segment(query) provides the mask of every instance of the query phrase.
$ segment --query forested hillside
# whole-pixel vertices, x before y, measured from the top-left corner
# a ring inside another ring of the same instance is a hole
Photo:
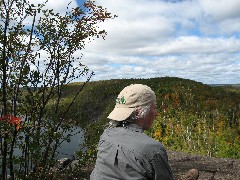
[[[95,154],[95,146],[104,127],[107,122],[106,118],[114,107],[115,103],[115,99],[120,91],[126,86],[135,83],[140,83],[150,86],[155,92],[157,96],[158,114],[156,118],[152,129],[145,133],[160,141],[165,145],[167,149],[181,151],[218,157],[225,157],[240,158],[240,127],[239,123],[240,111],[240,94],[237,88],[233,90],[229,87],[214,87],[190,80],[170,77],[164,77],[162,78],[140,79],[127,79],[111,80],[92,82],[88,83],[78,97],[68,116],[69,121],[76,123],[85,129],[85,139],[91,153]],[[81,87],[82,83],[75,83],[65,87],[63,94],[65,101],[65,107],[77,90]]]

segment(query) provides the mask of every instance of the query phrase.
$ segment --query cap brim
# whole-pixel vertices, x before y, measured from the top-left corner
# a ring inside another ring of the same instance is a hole
[[[111,112],[107,118],[117,121],[123,121],[127,119],[133,112],[136,109],[134,108],[129,108],[115,107],[112,112]]]

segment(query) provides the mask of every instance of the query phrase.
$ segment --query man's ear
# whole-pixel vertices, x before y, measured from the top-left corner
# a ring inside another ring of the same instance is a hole
[[[137,111],[137,115],[141,117],[144,113],[143,110],[143,108],[142,107],[138,107]]]
[[[136,115],[139,115],[141,112],[142,108],[141,107],[137,107],[135,113],[136,111]]]

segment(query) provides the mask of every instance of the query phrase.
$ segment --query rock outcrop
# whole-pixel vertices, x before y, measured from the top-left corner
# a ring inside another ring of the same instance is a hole
[[[181,178],[187,171],[193,168],[198,169],[199,171],[199,176],[198,180],[240,180],[240,159],[220,158],[214,158],[205,156],[195,155],[179,152],[172,151],[168,151],[169,161],[171,167],[174,175],[174,179],[177,180]]]
[[[199,176],[198,180],[240,180],[240,159],[220,158],[215,158],[204,156],[188,154],[187,153],[172,151],[168,151],[169,163],[172,169],[174,177],[174,180],[178,180],[182,178],[186,173],[189,170],[194,168],[199,170]],[[69,159],[65,158],[60,160],[56,167],[55,171],[59,170],[63,172],[64,174],[64,169],[67,169],[70,165],[73,169],[74,167],[73,163],[76,163],[76,159],[75,161],[70,161]],[[91,172],[93,169],[94,165],[88,167],[83,169],[85,177],[89,177]],[[89,178],[75,177],[70,177],[67,179],[87,179]]]

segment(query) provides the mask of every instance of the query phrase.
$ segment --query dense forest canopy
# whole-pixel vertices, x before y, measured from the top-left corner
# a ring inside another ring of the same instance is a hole
[[[151,87],[155,92],[157,97],[158,113],[154,123],[153,128],[146,133],[155,139],[160,141],[169,149],[217,157],[225,157],[240,158],[240,127],[239,123],[240,111],[240,91],[237,87],[225,86],[215,87],[191,80],[173,77],[164,77],[160,78],[140,79],[119,79],[102,81],[90,82],[81,93],[67,118],[73,122],[85,128],[86,143],[89,143],[89,146],[96,145],[100,135],[104,128],[104,125],[108,122],[107,117],[115,105],[115,99],[120,91],[126,86],[135,83],[145,84]],[[65,87],[63,94],[66,100],[66,104],[71,98],[72,93],[81,86],[81,83],[74,83]]]

